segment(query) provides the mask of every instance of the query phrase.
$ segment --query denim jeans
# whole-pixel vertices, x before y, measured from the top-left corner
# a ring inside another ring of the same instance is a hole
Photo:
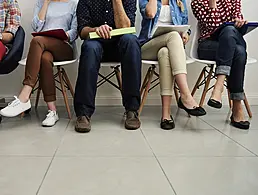
[[[247,60],[246,43],[244,39],[242,34],[233,26],[227,26],[218,30],[209,38],[200,41],[198,49],[198,54],[200,59],[216,61],[216,68],[215,75],[226,75],[228,80],[228,88],[230,92],[230,96],[232,100],[244,100],[244,84],[245,68]]]
[[[108,40],[101,39],[85,40],[81,48],[81,52],[78,75],[75,92],[75,96],[74,103],[75,111],[77,116],[86,116],[91,117],[95,110],[95,99],[96,95],[98,74],[100,67],[100,62],[108,62],[112,61],[121,62],[122,78],[122,90],[123,104],[126,110],[135,111],[139,110],[140,102],[141,68],[141,52],[140,45],[136,36],[134,35],[124,35],[122,36],[118,36]]]

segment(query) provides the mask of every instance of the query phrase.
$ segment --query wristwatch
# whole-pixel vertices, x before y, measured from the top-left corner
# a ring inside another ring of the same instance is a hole
[[[2,33],[0,33],[0,41],[2,41],[3,37]]]

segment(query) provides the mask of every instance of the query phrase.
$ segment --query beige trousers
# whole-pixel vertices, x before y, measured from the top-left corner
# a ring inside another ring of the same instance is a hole
[[[158,60],[159,64],[159,70],[161,94],[162,96],[167,95],[171,96],[173,93],[174,80],[174,76],[178,74],[187,74],[186,65],[186,57],[183,43],[180,35],[176,32],[171,32],[154,38],[142,46],[142,59],[147,60]]]

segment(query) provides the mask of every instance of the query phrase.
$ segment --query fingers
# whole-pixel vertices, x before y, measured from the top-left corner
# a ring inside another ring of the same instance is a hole
[[[106,25],[103,25],[101,26],[96,29],[96,33],[101,37],[104,39],[109,39],[111,38],[111,34],[112,28],[110,26]]]
[[[182,34],[182,37],[181,35],[183,43],[186,44],[189,40],[189,35],[187,34]]]
[[[247,21],[240,19],[236,18],[238,19],[235,19],[235,27],[237,28],[241,28],[243,25],[249,23]]]

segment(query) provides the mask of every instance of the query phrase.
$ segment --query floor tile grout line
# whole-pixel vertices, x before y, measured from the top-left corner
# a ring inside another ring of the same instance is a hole
[[[68,127],[71,121],[71,118],[65,128],[65,131],[63,133],[62,138],[61,138],[57,147],[48,166],[46,171],[39,186],[37,190],[36,195],[38,195],[43,184],[47,175],[52,164],[56,156],[57,152],[59,149],[63,140],[64,140],[64,137]]]
[[[177,194],[174,188],[167,175],[164,169],[161,164],[161,163],[156,155],[153,150],[144,133],[141,127],[140,130],[143,136],[149,147],[152,152],[152,153],[160,168],[166,179],[175,195],[177,195]]]
[[[237,141],[226,134],[217,128],[212,125],[206,121],[202,119],[201,118],[202,121],[209,125],[217,131],[225,136],[234,142],[238,145],[240,146],[249,152],[257,157],[258,157],[258,154],[257,154],[246,147]]]

